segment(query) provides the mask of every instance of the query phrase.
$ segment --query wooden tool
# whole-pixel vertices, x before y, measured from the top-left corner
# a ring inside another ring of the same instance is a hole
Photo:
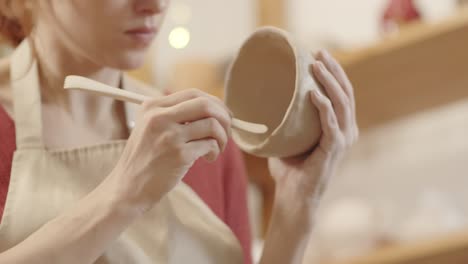
[[[75,76],[71,75],[66,77],[64,85],[64,89],[71,89],[80,90],[84,91],[91,92],[98,95],[105,96],[113,98],[117,100],[125,101],[137,104],[140,104],[147,100],[151,99],[150,97],[132,92],[116,88],[81,76]],[[238,118],[232,118],[232,127],[238,129],[248,132],[258,134],[263,134],[267,132],[268,128],[266,125],[253,123],[237,119]]]

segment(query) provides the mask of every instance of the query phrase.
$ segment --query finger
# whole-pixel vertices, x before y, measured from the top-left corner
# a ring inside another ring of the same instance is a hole
[[[319,90],[314,90],[310,95],[312,102],[318,110],[321,124],[322,131],[322,135],[320,144],[324,146],[329,151],[335,144],[339,137],[340,132],[338,122],[330,100],[325,96],[321,94]]]
[[[325,91],[330,99],[332,104],[335,109],[338,120],[339,126],[343,129],[347,129],[347,127],[350,122],[351,114],[351,108],[349,100],[340,85],[334,77],[325,67],[323,63],[319,61],[313,65],[313,70],[315,75],[318,80],[322,85],[324,87]]]
[[[230,136],[231,130],[231,118],[228,112],[225,111],[225,109],[214,103],[210,100],[204,97],[197,97],[197,98],[185,101],[172,107],[168,109],[169,115],[171,115],[173,121],[178,123],[183,124],[200,120],[211,117],[216,119],[222,126],[227,134]]]
[[[196,160],[201,157],[204,157],[206,160],[211,162],[216,160],[220,153],[220,150],[216,141],[217,140],[211,139],[203,139],[199,140],[193,141],[186,143],[186,147],[187,151],[189,151],[195,159],[193,160]]]
[[[348,97],[349,97],[350,101],[354,102],[354,91],[351,82],[348,77],[344,70],[341,66],[331,54],[325,50],[320,50],[317,55],[316,58],[324,64],[328,70],[332,73],[343,88]]]
[[[351,134],[353,134],[356,140],[359,136],[359,131],[356,120],[356,107],[354,91],[352,84],[343,68],[339,63],[329,52],[325,50],[321,50],[316,54],[316,58],[324,63],[327,69],[329,69],[343,88],[347,95],[349,99],[351,107],[351,116],[353,128],[351,128]]]
[[[213,118],[207,118],[200,120],[183,125],[182,132],[185,142],[195,141],[202,139],[215,139],[217,142],[220,150],[223,152],[227,144],[228,138],[227,133],[217,119]]]
[[[147,107],[171,107],[173,106],[189,100],[201,97],[207,98],[217,104],[221,107],[225,109],[230,115],[232,115],[231,111],[227,107],[222,100],[214,96],[197,89],[186,89],[188,90],[179,91],[169,95],[155,98],[147,103]]]

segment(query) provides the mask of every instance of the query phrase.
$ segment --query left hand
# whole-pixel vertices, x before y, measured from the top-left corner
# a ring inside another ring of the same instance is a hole
[[[354,94],[352,85],[343,69],[335,59],[327,51],[320,51],[316,57],[316,61],[312,66],[314,76],[320,82],[327,96],[323,95],[318,89],[310,93],[311,100],[318,110],[320,117],[322,133],[319,143],[312,151],[300,157],[282,159],[274,158],[269,158],[269,165],[270,171],[276,183],[276,201],[289,208],[301,201],[305,201],[307,206],[315,207],[329,179],[333,174],[344,153],[358,139],[358,128],[356,123]],[[302,210],[303,203],[299,203],[301,207],[296,210]]]

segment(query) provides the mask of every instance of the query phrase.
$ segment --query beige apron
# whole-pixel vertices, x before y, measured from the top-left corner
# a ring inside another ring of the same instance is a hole
[[[48,150],[44,147],[42,138],[41,105],[37,64],[32,55],[30,46],[26,40],[16,49],[11,61],[11,77],[13,91],[17,149],[14,155],[10,183],[4,212],[0,227],[0,252],[13,247],[95,188],[108,174],[116,163],[125,145],[125,141],[121,140],[97,145],[65,150]],[[172,191],[155,207],[129,227],[103,254],[95,263],[234,263],[242,263],[242,254],[240,244],[231,231],[202,201],[187,184],[181,183]]]

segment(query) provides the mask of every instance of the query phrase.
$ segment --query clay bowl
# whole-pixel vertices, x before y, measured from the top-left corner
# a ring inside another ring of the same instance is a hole
[[[311,90],[321,89],[311,73],[311,65],[315,61],[310,51],[299,46],[287,32],[273,27],[263,27],[254,32],[244,43],[229,68],[225,85],[225,102],[237,118],[252,122],[268,125],[268,133],[256,134],[234,129],[233,134],[233,139],[242,150],[259,157],[286,157],[295,156],[308,151],[318,142],[321,132],[318,113],[311,101],[309,94]]]

